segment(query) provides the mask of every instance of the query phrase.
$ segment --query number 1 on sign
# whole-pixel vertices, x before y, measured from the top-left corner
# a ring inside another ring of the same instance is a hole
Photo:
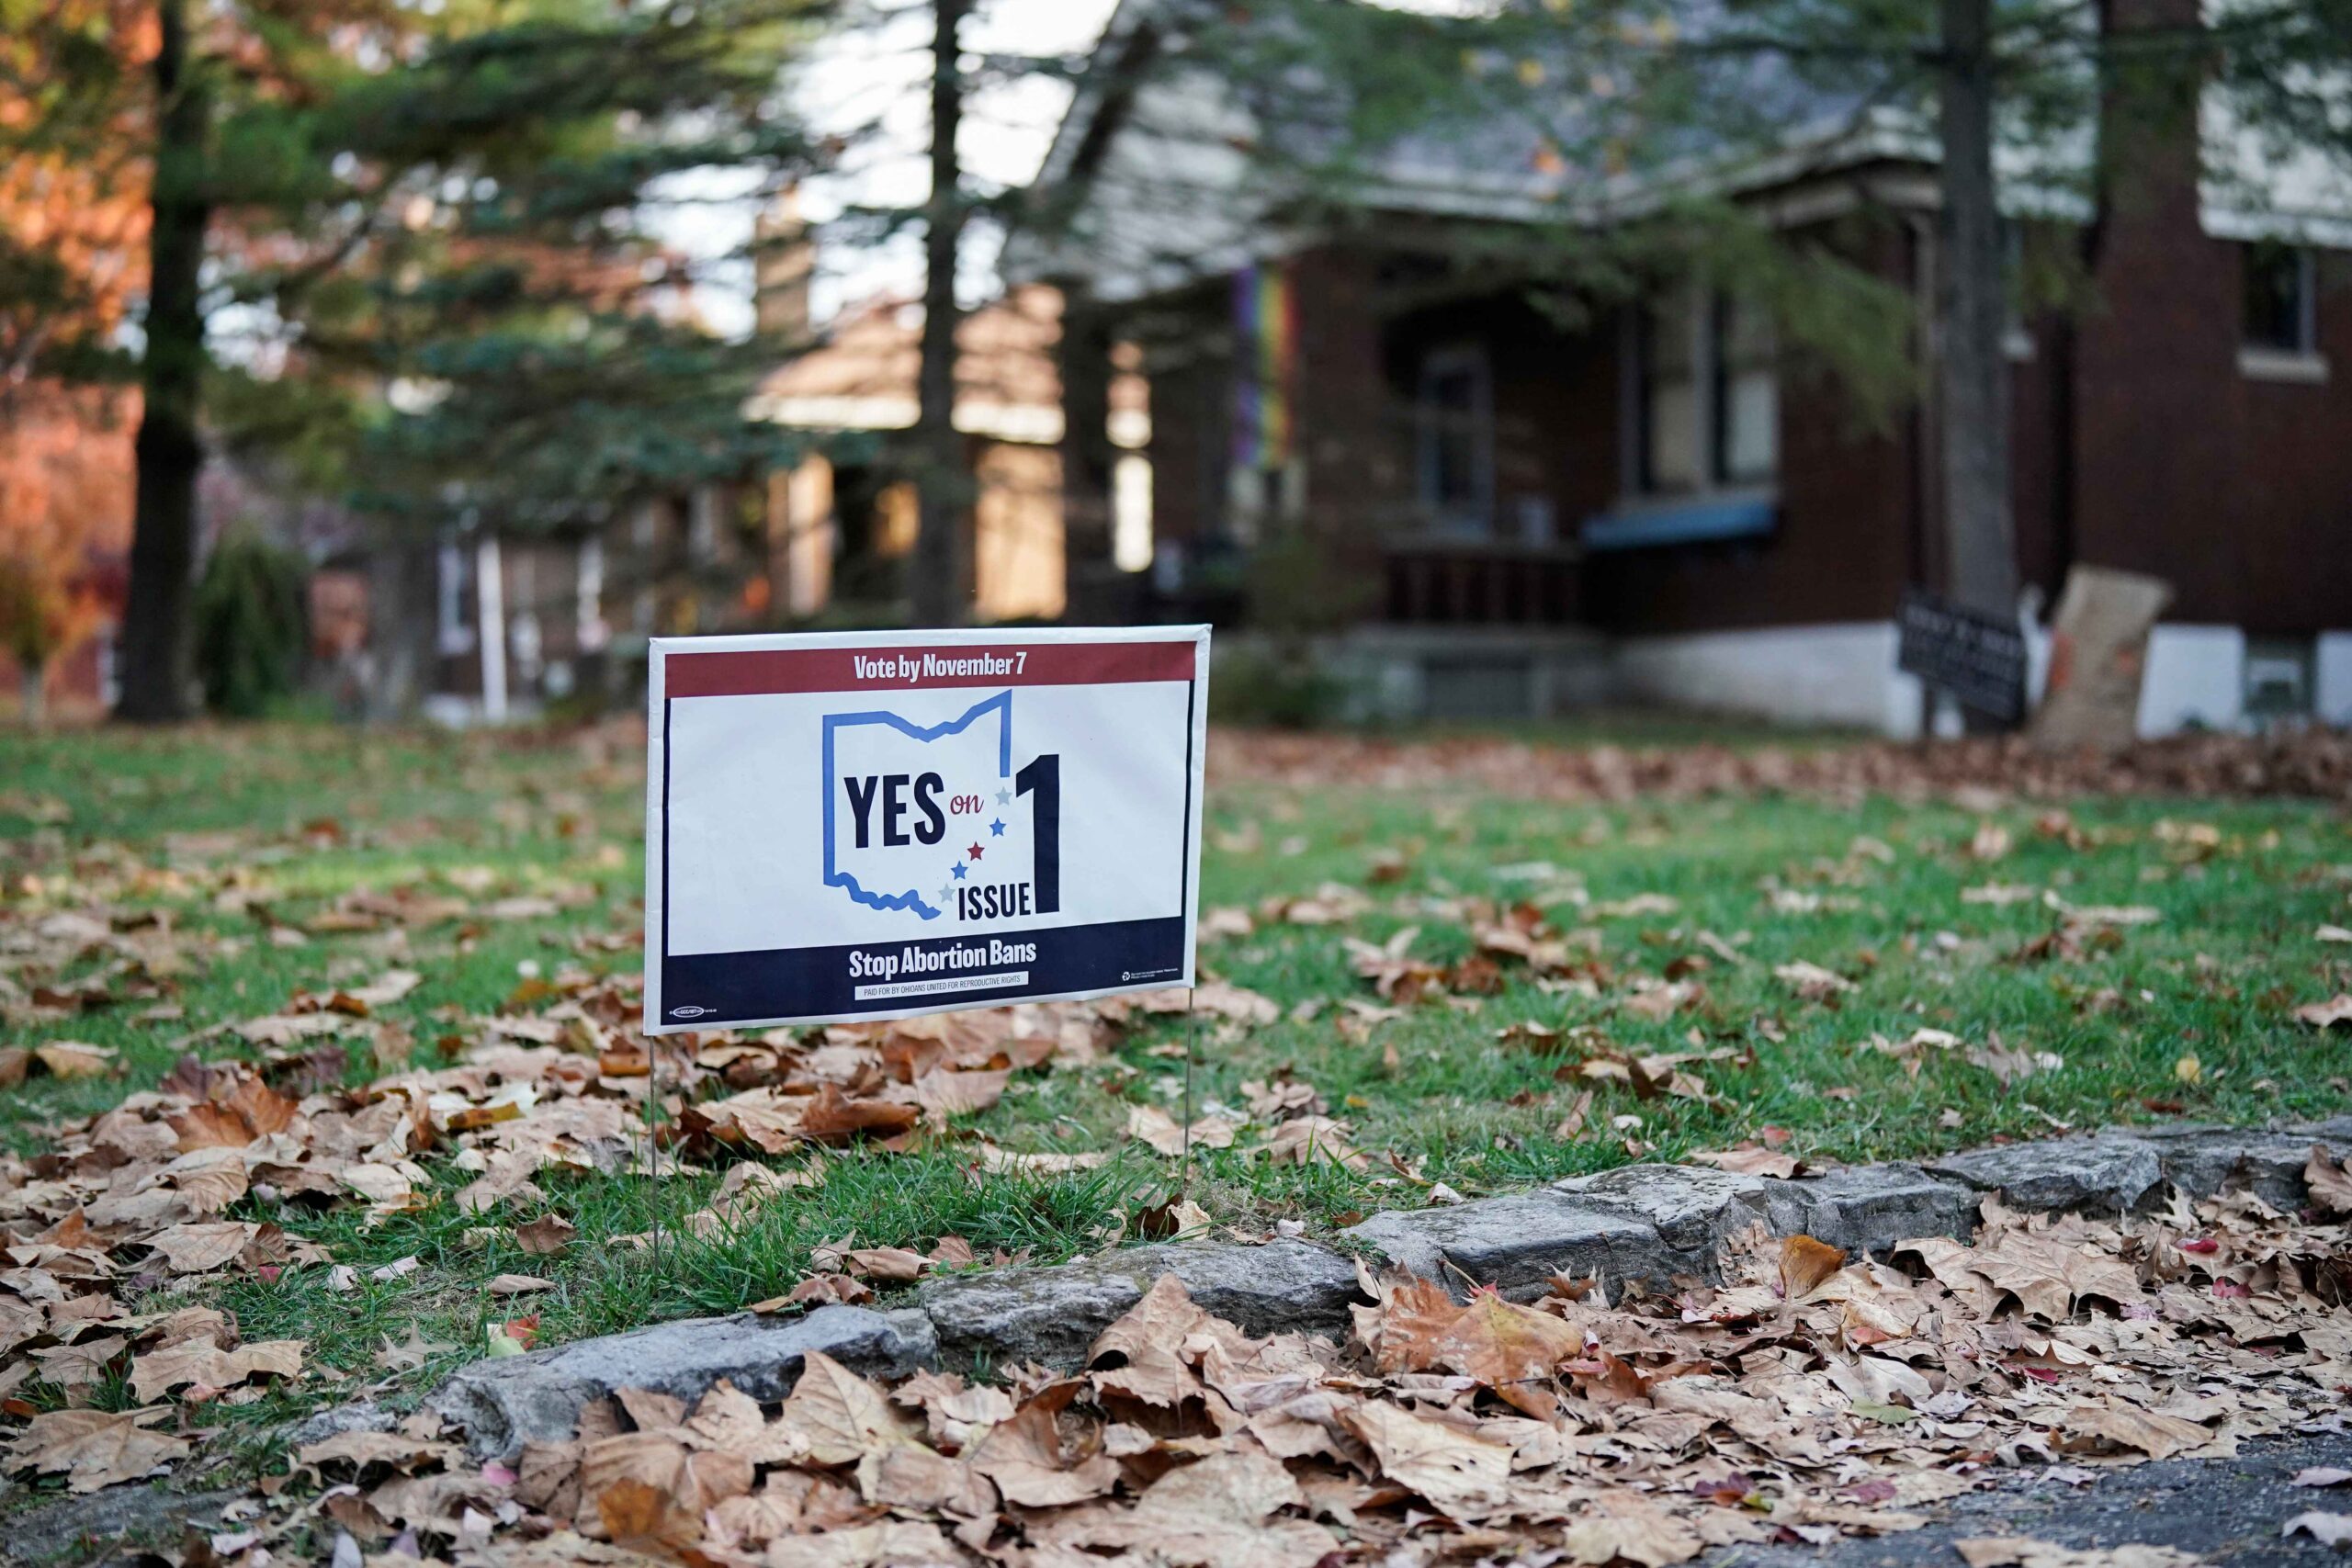
[[[1034,809],[1035,908],[1040,914],[1053,914],[1059,910],[1059,754],[1041,754],[1019,771],[1015,776],[1017,794],[1035,795]]]

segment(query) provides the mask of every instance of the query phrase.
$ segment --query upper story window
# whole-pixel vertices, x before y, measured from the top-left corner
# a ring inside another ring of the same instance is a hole
[[[1449,532],[1484,533],[1491,530],[1493,519],[1494,415],[1489,367],[1484,351],[1474,346],[1434,351],[1424,359],[1416,398],[1416,429],[1420,497],[1434,526]]]
[[[2309,248],[2269,243],[2252,243],[2244,247],[2242,343],[2245,348],[2286,355],[2310,355],[2317,352],[2315,256]]]
[[[2255,379],[2317,384],[2328,380],[2328,367],[2319,349],[2317,311],[2318,269],[2315,253],[2309,248],[2268,242],[2242,244],[2242,310],[2239,367],[2242,374]]]
[[[1754,303],[1728,295],[1684,289],[1642,312],[1634,330],[1634,473],[1641,494],[1668,496],[1769,484],[1778,476],[1779,412],[1775,341],[1769,316]]]

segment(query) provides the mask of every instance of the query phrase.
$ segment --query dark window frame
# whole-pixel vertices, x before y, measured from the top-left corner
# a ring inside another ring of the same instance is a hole
[[[2317,257],[2312,247],[2256,241],[2242,246],[2240,347],[2257,353],[2308,357],[2318,354],[2317,310]]]
[[[1486,344],[1452,344],[1429,350],[1422,357],[1414,394],[1417,492],[1433,530],[1446,534],[1487,538],[1496,532],[1496,426],[1492,367]],[[1446,461],[1441,444],[1454,436],[1464,440],[1467,488],[1449,494],[1445,486]],[[1459,377],[1467,380],[1467,406],[1459,410],[1441,405],[1437,393],[1442,382]]]

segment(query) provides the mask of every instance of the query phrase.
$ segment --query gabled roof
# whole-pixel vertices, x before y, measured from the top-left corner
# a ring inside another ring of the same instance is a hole
[[[1018,239],[1006,256],[1013,276],[1081,278],[1102,299],[1145,297],[1295,248],[1308,236],[1282,231],[1274,216],[1284,207],[1280,179],[1249,151],[1269,134],[1312,139],[1314,128],[1295,122],[1271,129],[1249,112],[1225,83],[1165,47],[1194,0],[1120,0],[1039,173],[1038,186],[1069,201],[1067,239]],[[1645,168],[1607,172],[1566,168],[1537,129],[1501,118],[1400,135],[1347,193],[1365,209],[1484,221],[1600,224],[1640,216],[1679,195],[1758,195],[1879,163],[1932,168],[1941,153],[1934,129],[1915,114],[1825,92],[1769,62],[1748,60],[1727,87],[1764,121],[1787,127],[1774,144],[1762,148],[1690,141],[1660,151]],[[2352,246],[2352,175],[2313,152],[2262,148],[2232,120],[2216,90],[2205,102],[2205,228],[2222,237],[2285,236],[2313,243]],[[2089,126],[2027,145],[2021,137],[1997,150],[2004,207],[2020,214],[2083,218],[2093,130]],[[1713,0],[1688,0],[1687,37],[1719,13]]]

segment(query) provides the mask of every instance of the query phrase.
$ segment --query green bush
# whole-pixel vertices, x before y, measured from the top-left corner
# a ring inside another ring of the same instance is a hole
[[[1210,716],[1218,723],[1302,729],[1320,728],[1337,720],[1349,693],[1344,682],[1315,662],[1311,649],[1303,642],[1287,642],[1270,648],[1238,645],[1216,654],[1209,688]]]
[[[196,602],[196,659],[209,709],[232,717],[259,717],[293,696],[299,680],[306,641],[305,569],[299,556],[270,544],[247,524],[232,525],[214,547],[198,587]]]

